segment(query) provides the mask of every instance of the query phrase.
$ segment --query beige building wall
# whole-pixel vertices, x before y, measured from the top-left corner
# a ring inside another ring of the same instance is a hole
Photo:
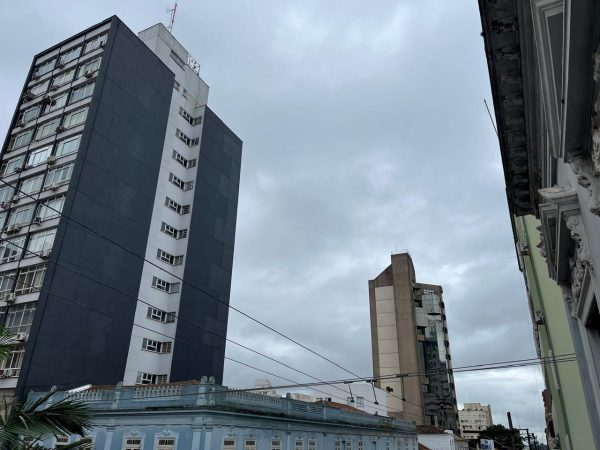
[[[464,403],[464,410],[458,410],[461,436],[466,439],[479,439],[479,432],[485,429],[493,424],[491,409],[490,405],[482,405],[479,403]]]

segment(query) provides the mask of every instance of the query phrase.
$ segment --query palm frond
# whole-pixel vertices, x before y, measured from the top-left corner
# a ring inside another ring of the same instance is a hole
[[[7,359],[11,351],[11,346],[17,343],[13,334],[11,334],[8,330],[4,328],[0,328],[0,360],[4,360]]]

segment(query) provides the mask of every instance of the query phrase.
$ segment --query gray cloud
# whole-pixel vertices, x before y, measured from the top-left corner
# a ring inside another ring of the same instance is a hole
[[[320,1],[225,1],[180,2],[174,34],[201,63],[201,74],[211,87],[210,105],[244,141],[244,150],[232,295],[232,304],[276,327],[355,372],[369,376],[371,369],[367,281],[389,265],[390,251],[410,249],[420,281],[444,285],[454,366],[533,357],[534,353],[522,279],[515,260],[497,141],[481,100],[490,95],[476,2],[410,1],[380,1],[370,5],[354,0],[341,3]],[[112,14],[118,14],[135,32],[167,18],[162,2],[44,2],[40,0],[17,3],[3,15],[0,29],[5,62],[0,78],[3,101],[0,105],[0,131],[6,130],[33,54]],[[542,431],[543,417],[538,370],[526,369],[457,375],[458,400],[491,403],[496,421],[505,423],[505,411],[511,409],[522,425]],[[324,379],[337,379],[347,374],[231,312],[229,336]],[[229,344],[227,355],[303,382],[304,377]],[[225,382],[235,386],[248,386],[264,375],[227,361]]]

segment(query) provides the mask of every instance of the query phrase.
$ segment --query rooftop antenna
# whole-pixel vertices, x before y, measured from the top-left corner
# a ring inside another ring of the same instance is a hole
[[[173,29],[174,25],[176,12],[177,8],[177,2],[175,2],[173,8],[169,9],[168,8],[166,12],[170,14],[170,18],[168,28],[167,26],[168,31],[172,34]]]

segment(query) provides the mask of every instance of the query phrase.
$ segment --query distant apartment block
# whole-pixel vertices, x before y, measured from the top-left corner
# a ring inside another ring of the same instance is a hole
[[[458,431],[457,407],[446,318],[441,286],[417,283],[412,259],[408,253],[392,255],[390,265],[374,279],[369,281],[369,293],[374,377],[377,381],[377,386],[389,392],[387,396],[388,415],[413,420],[420,424],[431,425],[444,429]],[[409,374],[402,378],[397,374]]]
[[[460,429],[460,433],[463,438],[470,440],[478,440],[480,432],[490,426],[493,425],[491,409],[490,405],[482,405],[479,403],[465,403],[463,409],[458,411]]]

